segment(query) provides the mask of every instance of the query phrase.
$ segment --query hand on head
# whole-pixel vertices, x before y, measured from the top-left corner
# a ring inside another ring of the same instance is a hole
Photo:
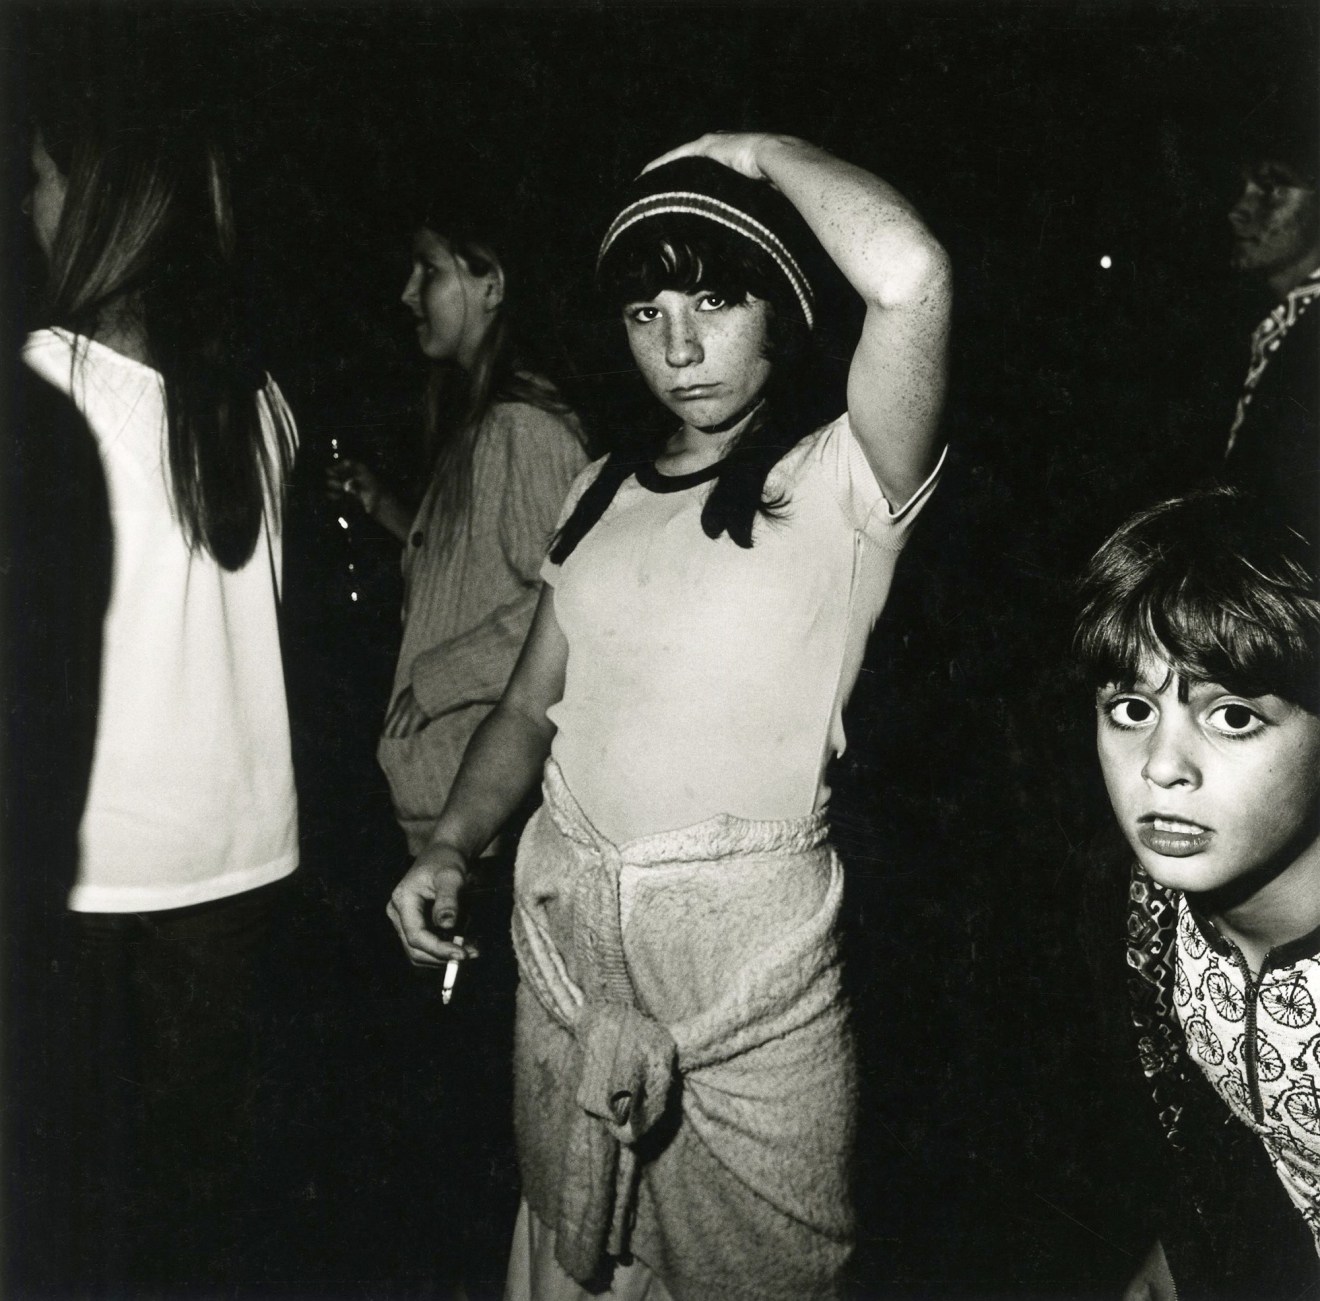
[[[643,173],[670,162],[686,157],[707,157],[728,167],[753,180],[769,180],[759,164],[757,156],[760,146],[768,140],[785,138],[762,133],[717,131],[711,132],[668,151],[650,162],[642,169]]]

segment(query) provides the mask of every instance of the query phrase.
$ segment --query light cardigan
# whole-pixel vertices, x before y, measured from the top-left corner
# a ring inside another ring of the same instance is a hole
[[[539,571],[561,506],[575,475],[586,463],[579,427],[571,412],[548,412],[527,403],[499,402],[491,408],[478,433],[474,449],[471,510],[467,526],[446,537],[437,510],[435,485],[425,495],[406,541],[402,559],[404,579],[403,635],[390,701],[408,687],[430,722],[411,736],[380,738],[377,757],[390,783],[395,811],[413,854],[425,847],[471,736],[502,695],[528,631],[541,589]]]

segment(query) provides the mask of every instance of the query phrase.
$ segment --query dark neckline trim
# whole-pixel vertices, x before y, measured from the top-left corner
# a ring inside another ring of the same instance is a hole
[[[684,474],[670,475],[660,472],[652,461],[640,463],[635,472],[638,483],[646,490],[657,493],[669,493],[682,491],[714,479],[719,475],[727,461],[726,457],[698,470]]]
[[[1295,939],[1271,948],[1264,957],[1256,979],[1263,979],[1268,971],[1294,966],[1303,961],[1320,956],[1320,926]],[[1237,945],[1222,934],[1206,914],[1202,912],[1190,896],[1185,894],[1189,911],[1202,937],[1212,949],[1221,956],[1233,959],[1241,955]]]

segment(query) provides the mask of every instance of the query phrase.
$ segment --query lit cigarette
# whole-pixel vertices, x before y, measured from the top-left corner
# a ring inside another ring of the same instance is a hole
[[[450,1003],[461,959],[451,957],[446,964],[443,977],[442,988],[442,1002],[445,1006]],[[462,946],[463,942],[463,936],[455,935],[451,941],[456,945]]]

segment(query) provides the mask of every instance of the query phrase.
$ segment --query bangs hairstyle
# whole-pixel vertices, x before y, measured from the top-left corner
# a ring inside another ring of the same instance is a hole
[[[786,369],[801,379],[802,368],[809,369],[817,354],[814,335],[784,274],[767,253],[749,240],[704,218],[679,213],[658,215],[624,230],[607,250],[596,272],[597,291],[610,311],[619,311],[631,303],[649,301],[667,289],[689,294],[704,289],[735,305],[744,304],[750,296],[768,302],[771,308],[766,355],[780,374]],[[788,389],[787,376],[776,386],[773,375],[767,397],[778,398],[777,389]]]
[[[759,412],[724,458],[701,513],[702,530],[713,541],[726,533],[740,547],[751,548],[756,518],[780,519],[790,504],[781,497],[765,498],[765,484],[772,468],[789,450],[828,419],[818,345],[789,282],[770,256],[749,240],[704,218],[681,213],[656,215],[622,232],[607,250],[597,269],[597,291],[611,310],[652,299],[666,289],[687,293],[706,290],[737,306],[753,296],[769,303],[765,354],[772,367]],[[658,457],[671,431],[667,424],[640,442],[613,452],[558,534],[550,551],[551,562],[562,564],[608,508],[619,487],[639,465]]]
[[[1130,686],[1137,680],[1143,663],[1158,657],[1187,680],[1216,683],[1249,696],[1276,695],[1315,713],[1320,711],[1320,595],[1314,546],[1300,534],[1268,518],[1268,507],[1233,489],[1222,488],[1173,499],[1136,515],[1113,534],[1093,557],[1078,584],[1079,610],[1073,649],[1091,687]]]
[[[605,252],[597,271],[597,288],[612,309],[619,309],[632,302],[648,301],[665,289],[691,293],[704,288],[734,303],[744,302],[749,294],[774,303],[783,315],[800,316],[801,311],[782,272],[761,248],[742,236],[707,219],[684,213],[667,213],[651,217],[624,230]]]

